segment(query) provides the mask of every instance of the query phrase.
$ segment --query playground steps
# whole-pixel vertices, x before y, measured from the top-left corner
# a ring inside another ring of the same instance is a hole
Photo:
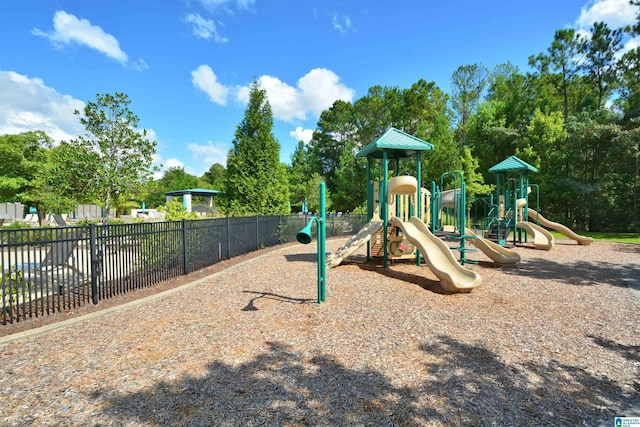
[[[486,233],[485,239],[502,244],[506,243],[507,238],[512,230],[512,226],[511,221],[501,220],[502,221],[492,223]]]

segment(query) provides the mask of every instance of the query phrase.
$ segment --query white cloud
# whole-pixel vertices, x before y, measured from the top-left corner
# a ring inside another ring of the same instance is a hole
[[[168,158],[164,163],[164,165],[165,169],[178,168],[184,168],[184,166],[185,166],[183,162],[175,158]]]
[[[164,174],[163,166],[164,168],[163,161],[164,161],[161,155],[156,151],[152,156],[152,165],[159,168],[159,170],[155,172],[154,171],[153,178],[154,180],[158,180],[162,178]]]
[[[317,118],[322,111],[329,108],[336,100],[340,99],[349,102],[354,98],[355,91],[342,84],[339,77],[332,71],[325,68],[315,68],[297,81],[297,88],[290,85],[273,76],[263,75],[257,81],[266,92],[275,118],[287,122],[292,122],[296,120],[306,120],[309,111]],[[236,89],[236,99],[243,103],[248,102],[249,87],[245,86]]]
[[[194,36],[202,38],[208,40],[213,38],[214,41],[218,43],[225,43],[229,40],[226,37],[219,35],[218,31],[213,20],[205,19],[199,14],[190,14],[185,17],[187,22],[192,24],[192,32]]]
[[[295,139],[297,141],[301,141],[305,144],[307,144],[311,141],[313,134],[314,131],[310,129],[303,129],[305,128],[299,126],[295,130],[290,132],[289,135]]]
[[[105,32],[101,27],[91,24],[91,22],[85,19],[79,19],[75,16],[63,11],[57,11],[53,19],[54,31],[50,33],[46,33],[36,28],[32,30],[33,35],[43,36],[49,39],[57,46],[68,45],[75,43],[89,47],[98,51],[116,60],[124,65],[128,63],[128,55],[120,48],[118,40],[113,36]]]
[[[576,22],[576,26],[580,29],[588,30],[592,27],[593,23],[602,21],[606,22],[608,26],[614,29],[631,24],[635,21],[635,16],[638,8],[630,4],[629,0],[596,0],[590,2],[582,8],[580,16]]]
[[[636,38],[629,40],[629,41],[625,46],[625,51],[628,51],[633,50],[639,47],[640,47],[640,37],[636,37]]]
[[[225,144],[221,142],[216,142],[208,141],[207,144],[202,145],[194,143],[187,144],[187,150],[191,152],[193,159],[199,160],[205,163],[209,167],[215,163],[219,163],[226,166],[227,155],[228,151]]]
[[[227,100],[229,89],[218,82],[215,74],[209,66],[205,65],[200,65],[197,69],[191,72],[193,84],[208,95],[210,100],[216,104],[225,105]]]
[[[341,83],[339,77],[331,70],[324,68],[315,68],[298,80],[297,87],[292,86],[276,77],[267,75],[260,76],[256,82],[265,90],[275,118],[286,122],[305,121],[309,112],[318,118],[322,111],[331,107],[335,101],[339,99],[349,102],[354,98],[355,91]],[[200,65],[196,70],[192,71],[192,81],[195,86],[209,95],[210,101],[224,106],[230,93],[241,104],[245,105],[249,102],[250,86],[226,86],[220,83],[212,69],[207,65]]]
[[[352,29],[352,24],[349,15],[343,15],[339,16],[336,12],[333,16],[332,20],[334,29],[342,34],[346,34],[350,30]]]
[[[301,91],[301,95],[304,105],[318,117],[323,110],[330,108],[337,99],[351,102],[356,92],[340,83],[340,78],[331,70],[324,68],[317,68],[312,70],[304,76],[298,82],[298,86]]]
[[[301,102],[300,92],[293,87],[272,76],[264,75],[259,78],[258,82],[262,88],[266,91],[272,110],[274,116],[283,121],[290,122],[294,119],[298,119],[302,120],[306,119],[305,110]]]
[[[638,7],[630,4],[629,0],[596,0],[588,2],[586,6],[581,9],[581,13],[575,24],[578,34],[588,38],[590,37],[591,28],[595,22],[605,22],[612,30],[632,24],[636,21],[636,15],[638,11]],[[618,53],[618,57],[640,45],[640,37],[626,39],[622,50]]]
[[[250,87],[248,86],[237,86],[235,89],[235,94],[236,100],[242,104],[248,104],[250,97]]]
[[[0,93],[2,93],[2,101],[0,105],[0,134],[15,134],[28,131],[41,130],[45,132],[56,142],[73,139],[85,131],[73,111],[77,110],[82,111],[85,103],[68,95],[64,95],[45,85],[41,79],[33,78],[10,71],[0,71]]]
[[[134,66],[132,67],[139,71],[143,71],[149,69],[149,67],[147,63],[142,59],[138,59],[138,60],[134,62],[130,65]]]
[[[251,10],[255,5],[255,0],[199,0],[202,5],[206,8],[211,10],[223,7],[230,12],[234,5],[237,9],[246,10]]]

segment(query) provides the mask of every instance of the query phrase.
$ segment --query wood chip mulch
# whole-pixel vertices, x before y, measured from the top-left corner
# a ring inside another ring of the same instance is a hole
[[[398,261],[385,270],[377,260],[366,261],[364,248],[328,273],[327,303],[316,304],[316,245],[287,245],[245,260],[218,272],[173,293],[48,332],[0,344],[0,425],[15,426],[372,426],[595,426],[640,403],[640,302],[626,286],[632,280],[640,280],[640,245],[598,242],[582,247],[569,240],[559,240],[550,252],[517,246],[523,261],[514,267],[498,267],[481,253],[468,254],[480,263],[466,265],[481,275],[483,283],[469,294],[445,294],[428,267]],[[39,320],[8,326],[3,335],[48,323]],[[331,252],[345,239],[327,242]]]

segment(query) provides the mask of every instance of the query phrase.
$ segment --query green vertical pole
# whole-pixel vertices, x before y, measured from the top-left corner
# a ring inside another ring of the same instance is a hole
[[[388,250],[387,246],[388,242],[388,179],[389,172],[388,163],[388,154],[386,148],[383,152],[383,179],[380,191],[380,202],[383,219],[383,267],[388,268]]]
[[[318,228],[318,250],[317,248],[318,256],[318,303],[325,302],[326,300],[326,208],[325,187],[325,183],[321,182],[319,185],[320,201],[319,205],[320,217],[317,222]]]
[[[367,157],[366,169],[367,201],[367,222],[371,221],[373,217],[374,206],[375,204],[374,200],[373,183],[371,177],[371,158]],[[367,243],[367,260],[371,260],[371,239]]]
[[[438,209],[437,204],[436,185],[435,181],[432,181],[431,186],[431,201],[430,205],[431,219],[431,233],[436,234]]]
[[[466,261],[466,249],[465,245],[466,235],[466,185],[463,179],[462,180],[460,190],[460,196],[459,219],[458,219],[460,227],[461,243],[460,241],[461,261],[461,265],[464,265]]]
[[[416,207],[415,211],[417,216],[419,216],[421,221],[424,221],[424,218],[422,217],[421,206],[422,201],[421,198],[422,194],[421,193],[421,151],[417,151],[416,158],[416,174],[417,184],[416,203]],[[416,265],[419,266],[421,265],[421,256],[420,252],[416,247]]]
[[[366,170],[366,174],[367,196],[367,222],[371,221],[373,214],[374,203],[373,198],[373,187],[371,179],[371,164],[370,157],[367,157]]]
[[[516,233],[518,236],[517,241],[522,244],[522,232],[519,228],[515,227],[518,222],[518,194],[516,190],[514,190],[513,193],[513,244],[516,245]]]

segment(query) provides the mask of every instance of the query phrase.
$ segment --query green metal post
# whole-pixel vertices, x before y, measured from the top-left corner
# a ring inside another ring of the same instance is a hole
[[[374,198],[373,184],[371,176],[371,158],[367,156],[366,168],[367,202],[367,222],[371,221],[373,217],[374,212],[374,207],[375,203]],[[371,260],[371,242],[370,239],[367,243],[367,260]]]
[[[515,246],[516,242],[516,234],[518,234],[518,243],[522,243],[521,231],[522,230],[516,227],[518,219],[517,216],[517,201],[518,195],[516,190],[514,190],[513,201],[513,212],[512,216],[513,220],[513,228],[514,238],[513,240]]]
[[[312,217],[305,227],[296,234],[297,239],[300,243],[309,244],[312,240],[312,232],[311,232],[313,221],[316,221],[317,229],[317,285],[318,303],[326,301],[326,199],[325,195],[326,191],[324,181],[319,184],[320,202],[319,211],[319,217]]]
[[[431,186],[431,202],[430,206],[431,216],[431,231],[434,235],[437,230],[438,211],[438,207],[435,181],[432,181]]]
[[[383,217],[383,267],[388,268],[388,218],[388,178],[389,174],[388,161],[388,154],[386,148],[383,152],[383,179],[380,189],[380,204]]]
[[[420,220],[424,222],[424,218],[422,218],[421,205],[421,200],[422,196],[421,191],[421,151],[417,151],[416,158],[417,165],[416,170],[417,185],[416,202],[416,206],[415,213],[420,216]],[[416,247],[416,265],[419,266],[421,265],[421,256],[420,252]]]
[[[461,191],[460,198],[459,218],[460,230],[460,234],[461,238],[460,245],[461,258],[460,261],[461,265],[464,265],[466,261],[466,249],[465,245],[466,235],[466,185],[463,179],[461,183],[460,193]]]
[[[317,220],[318,226],[318,303],[325,302],[326,300],[326,212],[325,183],[321,182],[319,185],[320,199],[319,213],[321,217]]]
[[[371,177],[371,162],[369,157],[367,157],[366,172],[367,197],[367,222],[371,221],[373,214],[374,203],[373,196],[373,187]]]

